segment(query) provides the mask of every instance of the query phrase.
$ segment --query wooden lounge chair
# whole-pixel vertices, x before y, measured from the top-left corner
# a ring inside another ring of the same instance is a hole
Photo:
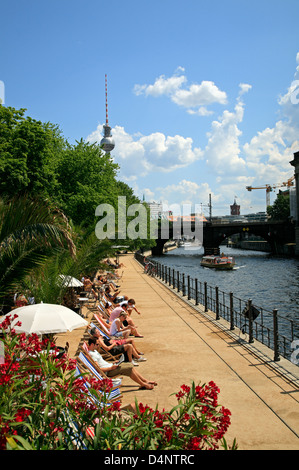
[[[96,378],[99,380],[103,380],[105,378],[109,379],[103,371],[99,368],[98,364],[94,361],[92,359],[89,354],[83,351],[81,351],[77,359],[79,367],[80,367],[81,364],[83,368],[84,369],[91,373]],[[119,388],[115,385],[116,389],[115,387],[111,392],[111,396],[114,398],[119,398],[121,397],[121,393]],[[120,379],[114,378],[113,378],[111,383],[120,385],[121,381]]]
[[[110,406],[112,402],[120,402],[122,397],[120,391],[118,396],[116,392],[112,393],[112,391],[108,393],[91,393],[91,387],[89,383],[85,379],[86,373],[83,367],[77,364],[75,371],[76,376],[82,380],[82,385],[88,396],[88,399],[95,405],[101,408],[107,405]],[[118,387],[117,389],[112,389],[118,391]],[[92,372],[87,372],[90,374]],[[104,401],[103,399],[104,396]]]
[[[123,353],[116,354],[114,355],[102,347],[101,348],[101,354],[104,355],[108,358],[108,360],[116,361],[121,355]],[[111,338],[106,335],[101,329],[101,327],[94,324],[95,323],[90,323],[90,328],[96,328],[100,334],[101,335],[105,338],[109,340],[111,340]],[[116,344],[115,345],[116,347]],[[102,353],[103,351],[103,354]]]
[[[108,338],[111,339],[112,337],[110,334],[110,326],[98,315],[94,312],[93,315],[93,317],[96,321],[100,327],[105,333]]]

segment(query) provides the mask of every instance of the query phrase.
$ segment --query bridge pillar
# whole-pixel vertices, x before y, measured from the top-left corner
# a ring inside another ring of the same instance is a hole
[[[294,153],[294,159],[290,163],[295,169],[295,174],[296,194],[296,204],[297,208],[296,215],[296,224],[295,231],[296,241],[296,245],[295,252],[296,256],[299,256],[299,152],[295,152],[297,153]]]
[[[152,254],[154,256],[159,256],[163,255],[164,249],[164,245],[167,240],[158,238],[156,241],[156,246],[155,246],[151,248]]]

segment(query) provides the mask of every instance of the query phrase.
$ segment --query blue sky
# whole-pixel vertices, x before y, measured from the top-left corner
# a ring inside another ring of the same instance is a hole
[[[294,173],[290,163],[299,146],[299,67],[298,0],[217,0],[213,1],[187,0],[180,2],[176,0],[112,0],[105,2],[98,0],[2,0],[0,14],[0,80],[5,86],[4,105],[27,109],[27,115],[39,120],[58,124],[64,136],[72,143],[83,138],[92,142],[101,140],[105,115],[105,73],[108,77],[109,122],[116,145],[111,155],[120,166],[118,177],[130,185],[138,196],[149,201],[164,202],[166,209],[185,204],[202,205],[206,215],[210,193],[212,198],[213,215],[227,215],[236,196],[242,214],[265,210],[265,190],[246,191],[246,187],[283,183]],[[273,191],[271,202],[277,197]]]

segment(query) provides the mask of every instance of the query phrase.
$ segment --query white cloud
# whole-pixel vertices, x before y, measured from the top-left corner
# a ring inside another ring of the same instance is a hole
[[[277,121],[274,127],[265,129],[257,133],[249,142],[245,143],[243,149],[247,162],[248,167],[255,175],[255,182],[265,184],[274,184],[281,183],[287,180],[293,172],[289,162],[292,160],[294,152],[298,151],[299,145],[299,103],[294,105],[294,93],[298,93],[293,81],[286,93],[278,98],[278,101],[281,119]],[[299,52],[296,57],[296,61],[298,65],[294,77],[299,86]]]
[[[182,212],[183,205],[197,205],[198,210],[201,202],[205,205],[201,208],[206,212],[206,207],[209,201],[209,194],[212,194],[214,201],[218,201],[222,196],[213,193],[208,183],[203,183],[199,184],[193,181],[184,179],[176,183],[170,184],[164,187],[157,187],[154,192],[156,199],[162,202],[167,210],[167,206],[171,210],[180,207]]]
[[[147,96],[152,96],[156,97],[164,95],[171,95],[177,91],[186,80],[186,76],[175,76],[168,78],[164,78],[166,76],[162,75],[157,79],[153,85],[134,85],[134,91],[137,96],[143,94]]]
[[[218,120],[214,120],[211,125],[211,130],[208,134],[208,143],[204,150],[204,158],[206,161],[208,166],[217,174],[228,175],[243,174],[246,170],[246,160],[240,156],[241,151],[239,139],[242,133],[237,125],[242,122],[244,114],[244,105],[239,96],[233,112],[225,110]],[[244,87],[241,87],[241,94],[244,94]]]
[[[177,135],[173,136],[166,136],[158,131],[147,136],[133,136],[128,134],[123,127],[117,126],[111,131],[115,144],[115,148],[112,153],[115,162],[120,165],[120,177],[127,181],[131,181],[139,177],[155,171],[170,172],[189,165],[202,157],[202,152],[200,148],[193,148],[193,140],[189,137],[185,137]],[[87,137],[87,140],[91,142],[100,142],[102,138],[102,125],[99,125],[96,130]]]
[[[201,84],[193,84],[187,89],[178,89],[171,97],[173,102],[177,104],[186,108],[195,108],[200,106],[204,106],[215,103],[226,104],[227,102],[227,97],[226,93],[222,91],[211,81],[202,81]]]
[[[135,85],[134,89],[135,95],[142,95],[158,97],[164,95],[169,96],[174,103],[185,108],[191,113],[203,116],[209,115],[212,112],[208,112],[205,107],[214,103],[227,104],[227,96],[225,92],[220,90],[213,81],[203,81],[199,84],[192,84],[188,87],[182,88],[183,85],[186,84],[187,80],[186,76],[175,73],[172,77],[167,78],[163,75],[157,78],[153,85]],[[184,72],[183,68],[179,67],[176,72]],[[193,108],[200,108],[196,113]]]

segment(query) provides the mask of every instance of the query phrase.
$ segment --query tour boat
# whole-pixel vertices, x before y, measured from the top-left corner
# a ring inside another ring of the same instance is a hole
[[[235,265],[235,261],[233,257],[221,255],[221,256],[208,255],[210,256],[203,256],[201,262],[201,266],[217,269],[224,270],[233,269],[234,265]]]

